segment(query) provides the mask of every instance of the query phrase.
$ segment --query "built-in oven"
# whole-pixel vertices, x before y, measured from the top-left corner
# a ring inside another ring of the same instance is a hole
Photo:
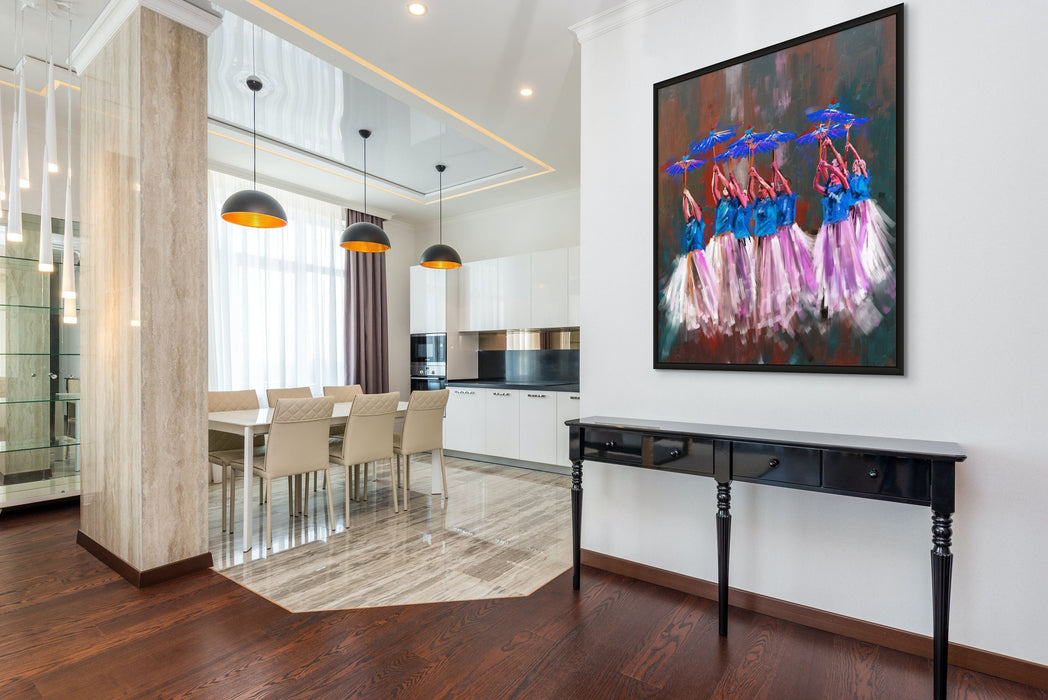
[[[410,366],[411,372],[411,390],[434,390],[446,388],[446,362],[433,362],[413,361]]]
[[[410,339],[410,363],[442,364],[446,363],[446,334],[411,334]]]

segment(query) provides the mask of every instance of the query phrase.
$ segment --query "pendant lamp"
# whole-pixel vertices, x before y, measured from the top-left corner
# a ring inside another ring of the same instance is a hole
[[[38,259],[38,271],[49,273],[54,272],[52,241],[52,230],[50,188],[48,166],[50,155],[48,145],[45,141],[42,175]]]
[[[26,106],[25,67],[26,59],[24,47],[24,15],[26,4],[20,0],[19,4],[18,25],[18,54],[21,58],[17,69],[19,73],[18,100],[16,111],[18,119],[18,126],[16,140],[12,147],[18,153],[18,177],[11,178],[17,181],[20,189],[29,189],[31,185],[29,165],[28,138],[28,125],[26,113]]]
[[[7,167],[5,157],[4,137],[2,128],[0,128],[0,202],[4,201],[7,197],[6,176],[5,176]],[[3,115],[2,100],[2,90],[0,90],[0,115]],[[0,119],[1,124],[3,119]]]
[[[19,184],[20,177],[19,172],[20,161],[18,153],[18,115],[16,109],[12,121],[12,144],[10,160],[10,172],[6,240],[10,242],[23,242],[23,235],[21,205],[21,194]]]
[[[420,266],[436,269],[452,269],[461,267],[462,263],[460,255],[452,247],[442,243],[442,175],[446,168],[445,164],[439,164],[435,166],[439,174],[439,209],[438,220],[439,242],[427,248],[423,253],[420,259]]]
[[[382,228],[372,223],[361,221],[348,226],[343,232],[340,239],[340,246],[347,250],[356,252],[371,253],[385,252],[391,248],[390,240]],[[367,140],[371,134],[371,130],[361,129],[358,133],[363,139],[363,176],[364,214],[367,214],[367,175],[366,148]]]
[[[54,62],[53,57],[54,34],[52,13],[48,12],[47,22],[48,44],[48,57],[47,80],[45,108],[45,147],[48,151],[48,156],[45,160],[45,173],[57,173],[59,169],[57,146],[55,111],[56,107],[55,100]]]
[[[287,225],[287,217],[283,208],[275,198],[256,189],[257,185],[257,147],[256,114],[257,93],[264,87],[261,81],[256,75],[250,75],[246,81],[247,87],[253,92],[252,105],[253,119],[252,124],[253,172],[253,189],[237,191],[224,202],[221,215],[222,219],[231,223],[257,228],[279,228]]]
[[[77,295],[75,280],[75,257],[73,241],[72,188],[72,157],[71,138],[67,138],[66,168],[67,172],[65,199],[61,285],[61,296],[64,302],[65,310],[63,318],[65,323],[76,323],[76,318],[75,300]],[[70,91],[67,102],[67,116],[66,133],[71,135],[72,95]],[[67,65],[72,65],[71,52],[72,18],[70,12],[69,23],[69,61]],[[85,209],[81,205],[81,212]]]

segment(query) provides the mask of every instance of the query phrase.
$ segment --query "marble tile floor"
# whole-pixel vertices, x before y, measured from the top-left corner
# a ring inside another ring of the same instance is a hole
[[[429,456],[412,457],[410,510],[393,513],[388,467],[380,464],[377,478],[372,474],[367,501],[351,502],[350,528],[344,525],[344,478],[338,469],[332,471],[335,532],[329,532],[324,489],[310,490],[308,516],[289,517],[286,481],[275,481],[273,507],[273,548],[267,552],[264,545],[264,508],[255,507],[255,546],[250,553],[241,552],[241,538],[221,531],[221,484],[210,485],[209,538],[216,571],[294,612],[529,595],[571,566],[570,485],[569,476],[446,457],[449,499],[427,493],[431,480]],[[242,518],[239,502],[243,484],[238,480],[237,526]]]

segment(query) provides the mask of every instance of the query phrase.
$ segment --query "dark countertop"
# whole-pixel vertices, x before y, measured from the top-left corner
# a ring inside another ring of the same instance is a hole
[[[463,387],[522,390],[543,390],[559,392],[579,393],[579,382],[569,383],[532,382],[525,383],[488,379],[454,379],[446,381],[447,387]]]

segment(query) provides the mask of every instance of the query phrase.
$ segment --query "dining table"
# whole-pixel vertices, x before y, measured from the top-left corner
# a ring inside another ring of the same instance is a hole
[[[274,412],[273,408],[254,409],[208,413],[208,429],[244,436],[244,447],[243,514],[244,552],[250,551],[253,546],[253,522],[251,486],[254,480],[249,476],[253,474],[254,442],[255,436],[269,432]],[[344,425],[350,413],[352,402],[334,403],[333,414],[331,420],[331,425]],[[401,418],[406,415],[408,403],[404,401],[399,401],[395,417]]]

